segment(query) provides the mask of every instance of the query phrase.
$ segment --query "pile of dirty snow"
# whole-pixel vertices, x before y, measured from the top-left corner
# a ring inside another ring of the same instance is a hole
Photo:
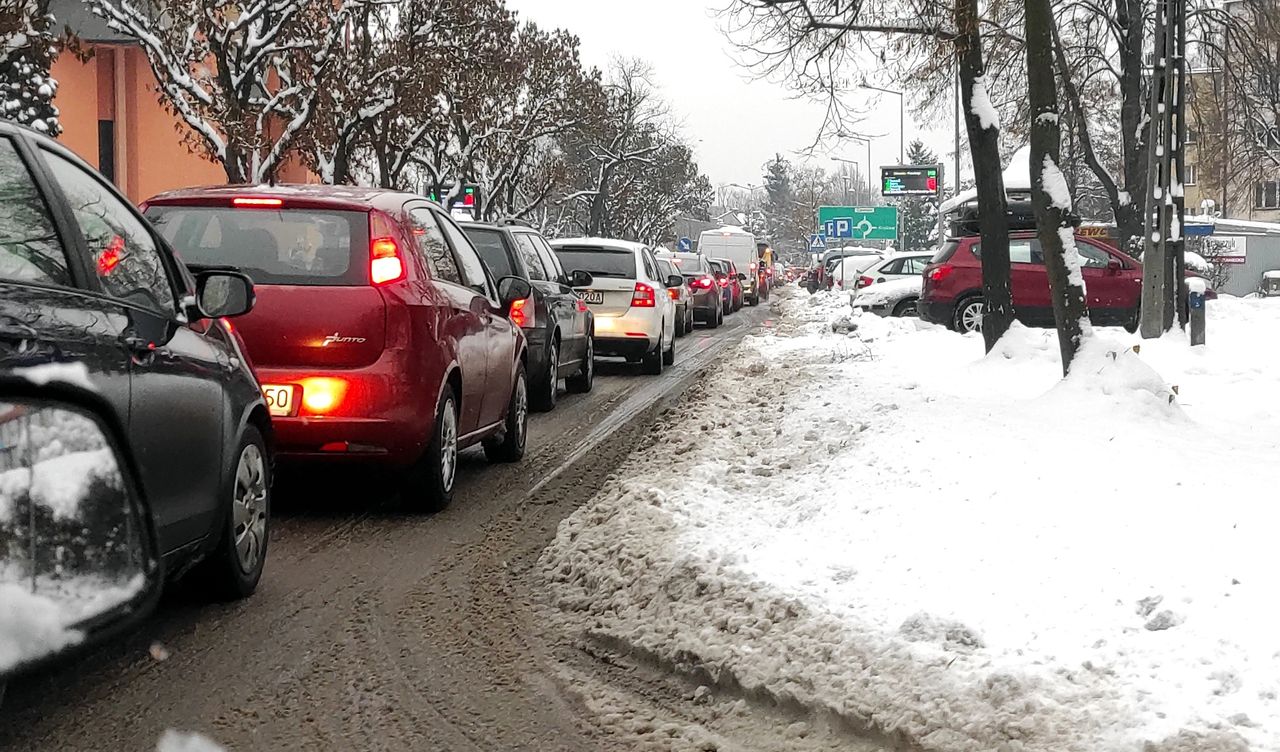
[[[1211,304],[1208,347],[1190,349],[1181,333],[1147,342],[1107,328],[1081,352],[1070,377],[1062,380],[1055,333],[1016,326],[987,357],[980,339],[909,320],[853,314],[845,297],[789,291],[773,304],[781,320],[771,336],[749,337],[701,387],[707,395],[732,398],[740,409],[713,412],[694,400],[668,417],[662,439],[638,453],[596,499],[565,520],[543,559],[544,572],[567,623],[587,636],[713,681],[716,691],[789,703],[925,750],[1185,750],[1280,750],[1280,573],[1272,548],[1280,513],[1271,502],[1280,452],[1280,362],[1272,343],[1280,336],[1280,304],[1224,298]]]

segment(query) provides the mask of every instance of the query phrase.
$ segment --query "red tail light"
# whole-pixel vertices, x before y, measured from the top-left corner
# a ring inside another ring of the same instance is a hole
[[[242,208],[282,208],[283,202],[280,198],[237,197],[232,200],[232,206]]]
[[[673,300],[677,300],[679,296],[679,292],[678,288],[668,288],[667,290],[669,297]]]
[[[656,307],[656,296],[654,288],[649,285],[642,283],[636,283],[631,304],[632,307]]]
[[[705,290],[709,290],[713,288],[715,283],[710,276],[704,276],[693,280],[689,283],[692,288]]]
[[[860,288],[868,286],[874,283],[874,281],[871,277],[867,276],[860,276],[857,282],[857,287]]]
[[[943,280],[954,272],[954,266],[947,263],[943,263],[933,269],[928,275],[930,280],[936,283]]]
[[[519,327],[524,328],[533,328],[535,325],[535,306],[532,298],[521,299],[514,301],[511,305],[509,316],[512,322]]]
[[[371,255],[370,278],[374,286],[389,284],[404,279],[406,275],[404,263],[397,244],[392,238],[384,237],[371,241]]]
[[[721,287],[727,287],[729,283],[729,279],[726,277],[718,277],[718,282]]]
[[[301,379],[298,382],[302,388],[302,406],[309,414],[325,414],[333,412],[341,405],[348,391],[348,382],[343,379],[327,377],[313,377]]]

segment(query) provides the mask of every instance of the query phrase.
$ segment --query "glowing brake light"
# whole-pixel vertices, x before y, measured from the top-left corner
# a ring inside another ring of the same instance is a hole
[[[371,242],[371,255],[370,278],[374,285],[385,285],[405,278],[405,270],[403,260],[400,255],[398,246],[392,238],[379,238]]]
[[[929,279],[933,282],[939,282],[949,276],[954,270],[953,265],[945,263],[933,269],[929,274]]]
[[[241,197],[237,197],[232,200],[233,207],[250,208],[278,208],[283,206],[283,199],[275,198]]]
[[[346,395],[348,388],[348,383],[343,379],[328,377],[313,377],[301,379],[298,383],[302,388],[302,406],[308,412],[314,414],[325,414],[334,411],[342,402]]]
[[[635,286],[631,303],[631,307],[656,307],[656,297],[654,288],[649,285],[637,282]]]
[[[535,308],[533,298],[526,298],[518,300],[512,302],[509,315],[512,322],[519,327],[524,328],[531,328],[535,327]]]
[[[668,288],[667,292],[670,298],[674,300],[678,299],[679,295],[678,288]]]
[[[99,254],[96,261],[97,270],[100,277],[108,277],[124,258],[124,241],[121,236],[115,235],[109,244]]]
[[[709,290],[714,286],[714,282],[710,276],[703,276],[694,280],[690,283],[691,287],[705,290]]]

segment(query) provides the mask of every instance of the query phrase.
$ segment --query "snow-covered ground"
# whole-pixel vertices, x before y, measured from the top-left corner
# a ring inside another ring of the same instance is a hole
[[[715,690],[770,697],[929,750],[1280,750],[1280,561],[1277,554],[1280,435],[1280,301],[1223,299],[1210,304],[1208,346],[1192,350],[1180,334],[1145,343],[1120,330],[1103,330],[1062,381],[1055,333],[1017,327],[985,358],[981,340],[908,320],[851,314],[846,294],[807,295],[788,287],[775,303],[779,324],[772,335],[749,338],[703,386],[711,405],[691,401],[667,419],[663,441],[642,449],[597,498],[564,521],[542,564],[565,618],[583,634],[715,679]]]

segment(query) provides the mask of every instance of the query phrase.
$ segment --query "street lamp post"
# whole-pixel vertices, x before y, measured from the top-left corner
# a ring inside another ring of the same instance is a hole
[[[905,97],[903,92],[878,87],[867,84],[864,79],[859,88],[871,90],[894,95],[899,98],[900,112],[899,143],[900,148],[899,153],[899,165],[905,164]]]
[[[868,195],[868,202],[870,199],[871,185],[870,181],[871,177],[871,138],[858,134],[844,134],[850,139],[862,141],[866,144],[866,151],[865,174],[864,179],[867,187]],[[859,163],[855,160],[832,156],[832,161],[842,162],[856,165]]]

